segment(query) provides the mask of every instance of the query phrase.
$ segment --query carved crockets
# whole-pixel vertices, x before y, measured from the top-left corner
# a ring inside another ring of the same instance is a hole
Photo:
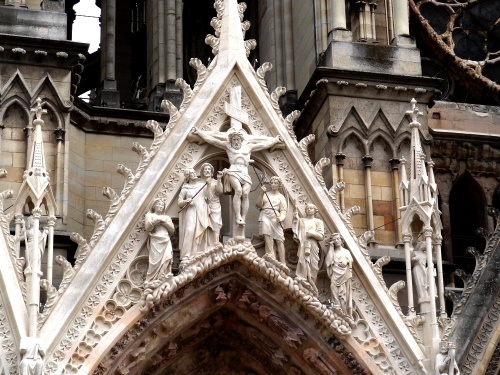
[[[350,251],[342,246],[342,240],[340,234],[334,232],[331,236],[328,242],[329,250],[325,262],[329,279],[330,277],[332,300],[333,306],[341,309],[349,315],[352,315],[352,271],[353,259]]]

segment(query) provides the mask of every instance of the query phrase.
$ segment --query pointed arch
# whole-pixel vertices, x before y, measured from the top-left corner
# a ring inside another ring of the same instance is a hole
[[[55,103],[57,103],[57,107],[66,111],[67,111],[72,107],[72,103],[68,100],[65,100],[59,91],[52,78],[49,74],[46,74],[37,84],[33,89],[31,95],[31,106],[34,106],[37,99],[42,93],[46,87],[52,96]],[[47,97],[47,94],[42,96]]]
[[[368,140],[368,147],[370,150],[373,145],[373,143],[379,139],[383,140],[387,146],[391,151],[391,155],[390,156],[391,158],[396,156],[396,146],[395,148],[396,143],[394,141],[393,136],[392,136],[386,131],[382,129],[376,129],[369,135]]]
[[[93,350],[92,361],[85,363],[78,373],[112,373],[126,369],[130,375],[145,373],[159,374],[161,370],[174,370],[179,363],[189,357],[197,366],[211,366],[221,353],[242,355],[249,363],[231,363],[231,370],[247,365],[258,374],[266,374],[270,371],[277,374],[293,374],[292,368],[300,369],[304,374],[316,372],[314,366],[306,360],[308,352],[322,353],[322,360],[341,373],[351,373],[354,369],[376,374],[380,371],[368,356],[362,354],[365,350],[354,337],[345,331],[347,322],[339,315],[335,316],[341,323],[337,327],[327,324],[312,310],[313,298],[307,302],[301,299],[280,281],[270,274],[264,261],[248,252],[227,254],[227,259],[208,271],[181,274],[165,282],[162,297],[149,309],[142,311],[137,304],[121,318],[127,324],[115,324]],[[198,357],[200,350],[207,350],[207,342],[213,357],[208,360]],[[258,366],[259,362],[265,363],[266,372]]]
[[[16,71],[9,79],[3,87],[3,89],[0,88],[0,97],[5,98],[3,97],[8,97],[9,92],[12,90],[16,83],[18,83],[21,89],[21,93],[24,94],[24,100],[28,102],[31,98],[31,96],[28,84],[19,70],[17,69]],[[23,96],[16,94],[14,94],[21,97]]]
[[[485,241],[474,233],[478,227],[486,228],[486,198],[484,192],[478,183],[469,172],[464,172],[457,180],[451,189],[449,201],[450,209],[451,239],[451,243],[453,258],[453,262],[463,267],[466,272],[471,273],[474,271],[474,262],[469,261],[473,258],[466,253],[467,247],[473,246],[483,250]]]
[[[379,130],[369,137],[368,143],[369,155],[373,157],[372,167],[373,171],[377,171],[390,172],[391,168],[389,160],[393,157],[394,153],[394,149],[391,145],[392,143],[389,137],[381,130]]]
[[[405,135],[401,135],[396,138],[394,142],[396,146],[396,154],[395,158],[400,159],[404,156],[407,161],[410,161],[411,151],[411,139],[407,134]]]
[[[17,105],[23,112],[26,117],[26,126],[30,118],[30,110],[29,103],[17,94],[12,96],[5,100],[0,108],[0,125],[5,125],[5,117],[10,109],[13,105]]]
[[[387,135],[389,139],[393,138],[395,134],[396,133],[389,120],[385,114],[382,108],[379,108],[370,125],[370,129],[374,129],[374,130],[370,135],[371,139],[375,138],[371,135],[377,133],[383,133]],[[379,119],[383,123],[379,126],[377,126],[377,122]]]
[[[358,129],[354,128],[351,128],[348,130],[343,134],[339,137],[339,143],[338,141],[339,147],[338,152],[343,154],[346,143],[346,141],[350,138],[351,138],[355,139],[358,144],[360,149],[362,149],[363,155],[364,155],[368,154],[369,150],[367,144],[363,141],[367,135]]]

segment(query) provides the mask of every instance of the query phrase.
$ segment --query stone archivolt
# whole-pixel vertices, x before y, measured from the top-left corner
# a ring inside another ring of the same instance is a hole
[[[306,290],[288,278],[294,288],[288,288],[266,271],[270,265],[264,259],[257,257],[251,250],[247,250],[218,255],[221,259],[226,258],[217,268],[199,275],[174,288],[157,303],[136,321],[132,330],[125,334],[105,356],[100,367],[110,373],[120,373],[119,368],[129,367],[131,373],[156,373],[154,369],[164,369],[177,370],[179,374],[192,373],[195,369],[182,368],[183,359],[196,355],[198,346],[204,341],[203,347],[209,347],[224,360],[242,352],[243,357],[229,362],[232,370],[248,365],[251,370],[260,374],[273,369],[278,373],[288,374],[290,366],[301,368],[304,374],[311,373],[300,359],[303,351],[310,347],[329,353],[327,341],[332,334],[341,338],[350,332],[349,324],[353,320],[342,316],[342,312],[330,310],[335,319],[328,329],[321,314],[328,310],[324,305],[318,309]],[[325,354],[325,359],[342,373],[349,373],[341,355],[335,356]],[[198,366],[204,366],[219,360],[212,355],[208,358],[192,358]],[[146,356],[139,364],[135,355],[142,346],[146,348]],[[258,367],[258,362],[266,364],[267,371]],[[341,322],[341,327],[334,329],[335,320]],[[356,341],[348,340],[345,345],[356,345]],[[206,341],[213,342],[213,346],[206,346]],[[353,354],[359,349],[351,348]],[[290,289],[299,290],[293,294]],[[173,279],[181,279],[181,274]]]

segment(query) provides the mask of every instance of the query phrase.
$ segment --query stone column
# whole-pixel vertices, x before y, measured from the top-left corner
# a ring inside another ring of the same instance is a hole
[[[282,24],[281,1],[274,0],[274,4],[273,8],[274,14],[274,37],[275,41],[274,45],[275,51],[276,75],[276,86],[284,86],[284,76],[283,71],[284,71],[283,48],[283,41]]]
[[[57,145],[56,168],[56,195],[57,209],[56,213],[62,215],[63,209],[62,207],[63,203],[63,189],[64,183],[63,179],[64,163],[64,139],[65,129],[59,128],[54,131],[56,138]]]
[[[29,121],[28,125],[23,129],[26,134],[26,146],[27,154],[25,170],[29,169],[30,165],[30,162],[33,156],[32,154],[33,146],[32,148],[33,139],[33,135],[34,129],[32,123],[32,121]]]
[[[3,129],[5,129],[5,125],[1,124],[0,125],[0,153],[2,150],[2,137]],[[1,118],[0,120],[1,122]]]
[[[442,236],[438,233],[434,233],[433,237],[432,237],[434,249],[436,254],[437,274],[438,287],[439,307],[440,316],[447,317],[445,305],[444,291],[443,269],[441,252]]]
[[[430,321],[430,325],[432,341],[430,356],[434,356],[439,343],[439,329],[437,319],[437,314],[435,292],[435,287],[434,268],[432,246],[432,242],[433,228],[429,226],[425,226],[423,229],[425,238],[426,251],[427,257],[427,276],[429,288],[429,303],[430,311],[426,311],[429,319],[425,319]]]
[[[166,70],[165,66],[166,62],[165,53],[165,39],[166,34],[165,19],[165,2],[161,0],[157,2],[158,16],[158,27],[156,31],[158,40],[158,76],[158,83],[164,83],[166,80]]]
[[[372,188],[371,183],[371,165],[374,158],[368,155],[365,155],[362,159],[364,163],[365,169],[365,184],[366,202],[367,230],[374,230],[373,204]]]
[[[166,43],[165,45],[166,49],[166,77],[168,81],[175,81],[177,77],[176,60],[176,19],[175,21],[176,13],[176,0],[166,0],[166,7],[165,11]]]
[[[38,248],[39,244],[39,224],[41,215],[41,211],[38,207],[32,210],[33,224],[33,231],[32,246],[31,250],[26,243],[26,252],[32,251],[30,268],[25,270],[26,282],[28,286],[28,307],[29,323],[28,336],[32,337],[36,337],[38,321],[38,317],[40,298],[40,279],[42,275],[40,268],[41,262],[40,253]]]
[[[391,44],[400,45],[415,45],[413,38],[410,37],[409,32],[409,21],[408,0],[393,0],[393,11],[394,29],[394,33],[395,37]]]
[[[101,70],[103,79],[97,93],[96,102],[97,106],[119,108],[120,106],[120,96],[117,90],[117,84],[115,74],[116,50],[115,52],[116,26],[116,0],[103,0],[101,8],[103,10],[101,20]]]
[[[373,42],[377,42],[376,25],[375,11],[377,7],[377,0],[374,0],[369,3],[370,10],[370,14],[371,32],[371,38]]]
[[[367,40],[366,23],[366,17],[365,13],[366,7],[366,2],[364,1],[356,1],[355,5],[356,5],[358,13],[359,31],[359,41],[365,42]]]
[[[20,241],[23,239],[19,237],[21,233],[22,224],[24,220],[24,216],[21,214],[16,214],[15,217],[15,237],[20,239],[16,242],[15,248],[16,252],[16,257],[19,258],[20,256]]]
[[[52,285],[53,275],[53,255],[54,233],[54,226],[56,222],[56,218],[57,217],[51,216],[48,221],[48,227],[49,231],[48,236],[47,262],[47,279],[49,283],[49,285]]]
[[[401,236],[401,224],[400,226],[401,213],[399,209],[401,205],[399,194],[399,170],[400,159],[390,159],[389,161],[391,165],[391,170],[393,186],[392,186],[394,198],[393,200],[394,204],[394,214],[396,222],[395,229],[395,235],[396,241],[399,245],[402,241]]]
[[[105,80],[115,80],[115,45],[116,37],[115,33],[116,27],[116,0],[105,0],[104,3],[105,3],[106,21],[104,26],[105,34],[105,38],[104,43],[106,48],[105,51]]]
[[[285,74],[286,76],[285,85],[288,91],[296,89],[295,84],[294,53],[293,44],[292,9],[292,0],[283,0],[283,34],[284,38],[285,60]]]
[[[408,232],[404,232],[402,236],[404,244],[405,256],[406,278],[407,289],[408,297],[408,316],[415,316],[415,312],[413,294],[413,281],[412,276],[411,255],[411,251],[410,247],[411,247],[412,234]]]
[[[347,30],[346,11],[346,0],[330,0],[331,18],[329,34],[329,42],[336,40],[337,41],[352,41],[352,35],[351,31]]]
[[[183,18],[182,16],[183,4],[183,0],[176,0],[175,11],[176,28],[175,32],[176,40],[176,60],[177,64],[176,73],[176,77],[183,77],[183,31],[182,22]]]
[[[341,153],[337,153],[335,157],[336,157],[336,162],[338,170],[338,178],[339,182],[344,180],[344,176],[343,169],[344,161],[346,157],[346,155]],[[339,194],[339,198],[341,210],[343,212],[345,212],[345,195],[343,189]]]

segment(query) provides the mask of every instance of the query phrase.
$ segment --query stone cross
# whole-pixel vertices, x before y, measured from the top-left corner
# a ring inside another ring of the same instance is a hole
[[[36,106],[30,110],[32,111],[31,112],[35,113],[36,119],[37,120],[41,120],[41,116],[44,114],[47,114],[47,110],[42,108],[42,100],[39,96],[36,100]]]
[[[235,130],[242,130],[242,124],[249,125],[249,117],[247,113],[242,110],[241,101],[241,86],[236,86],[231,89],[230,94],[230,102],[225,102],[225,113],[230,117],[231,121],[231,128]]]

